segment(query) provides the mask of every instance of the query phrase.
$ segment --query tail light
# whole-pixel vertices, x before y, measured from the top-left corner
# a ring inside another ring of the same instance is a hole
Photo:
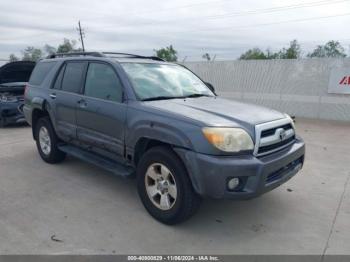
[[[28,84],[26,84],[24,90],[24,96],[25,98],[28,88]]]

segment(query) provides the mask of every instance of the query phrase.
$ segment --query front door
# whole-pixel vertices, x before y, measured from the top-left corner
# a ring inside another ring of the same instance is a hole
[[[77,113],[77,132],[78,140],[95,148],[111,153],[118,158],[122,158],[124,153],[124,129],[127,105],[123,101],[123,90],[122,85],[114,68],[109,64],[102,62],[90,62],[87,70],[83,96],[78,102]]]

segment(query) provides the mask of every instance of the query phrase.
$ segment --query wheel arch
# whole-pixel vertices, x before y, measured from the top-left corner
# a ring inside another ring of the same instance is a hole
[[[35,131],[36,125],[39,119],[43,117],[50,117],[49,111],[47,109],[47,105],[45,100],[40,100],[40,103],[35,103],[32,112],[31,117],[32,133],[34,140],[36,140],[35,133]]]
[[[146,137],[140,137],[137,142],[134,148],[133,161],[135,165],[136,166],[143,155],[149,150],[154,147],[158,146],[162,146],[167,147],[171,149],[175,146],[171,144],[157,139]]]

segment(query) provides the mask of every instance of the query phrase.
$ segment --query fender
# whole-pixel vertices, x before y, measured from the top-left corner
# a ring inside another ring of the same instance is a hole
[[[45,102],[46,102],[44,98],[38,97],[34,97],[31,102],[31,106],[33,110],[36,109],[45,110]]]
[[[51,120],[51,122],[55,130],[56,130],[56,127],[54,119],[54,115],[51,109],[50,105],[45,98],[39,97],[34,97],[31,101],[31,111],[29,116],[31,125],[33,126],[33,113],[35,110],[39,110],[45,112],[47,112]],[[34,136],[34,128],[32,128],[33,138]]]
[[[152,121],[142,120],[129,127],[126,138],[126,144],[128,148],[134,149],[138,141],[142,138],[146,138],[156,140],[177,147],[185,148],[193,151],[193,144],[187,136],[184,130],[179,129],[175,127],[166,123]]]

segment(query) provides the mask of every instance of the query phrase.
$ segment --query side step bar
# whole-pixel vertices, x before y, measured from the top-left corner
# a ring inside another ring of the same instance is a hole
[[[60,150],[70,155],[97,166],[108,171],[112,172],[113,174],[125,177],[129,177],[133,175],[134,173],[134,169],[130,167],[125,166],[114,161],[92,153],[83,149],[70,145],[63,144],[65,145],[62,145],[58,146],[59,150]]]

